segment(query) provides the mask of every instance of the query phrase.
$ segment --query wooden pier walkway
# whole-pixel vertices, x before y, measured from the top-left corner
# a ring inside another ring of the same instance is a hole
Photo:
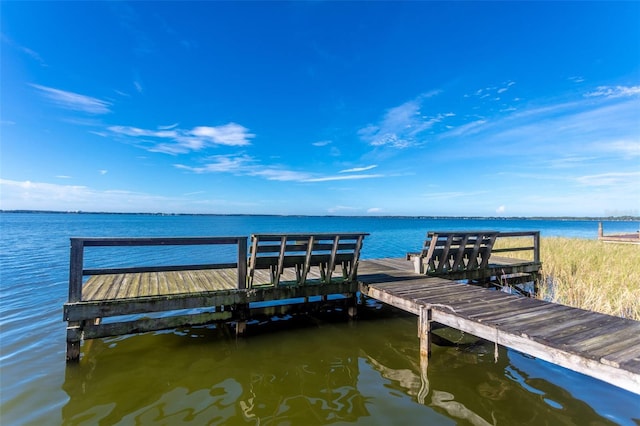
[[[361,262],[358,275],[362,294],[419,316],[421,339],[426,340],[425,347],[429,351],[429,334],[431,322],[439,323],[478,337],[604,381],[640,395],[640,322],[491,290],[438,277],[430,277],[415,273],[404,259],[379,259]]]
[[[538,233],[440,232],[429,233],[422,252],[409,254],[406,258],[359,260],[365,233],[251,235],[249,249],[246,237],[155,238],[72,238],[71,245],[69,300],[64,306],[64,319],[67,323],[67,361],[80,359],[81,340],[218,322],[235,322],[237,332],[242,333],[247,321],[259,314],[269,315],[309,311],[332,303],[355,315],[358,293],[417,315],[420,333],[421,352],[429,353],[432,324],[436,322],[599,379],[640,395],[640,322],[582,310],[485,288],[493,286],[502,287],[506,278],[524,293],[518,284],[537,279],[540,268]],[[91,269],[84,266],[85,247],[173,246],[229,245],[237,247],[237,262],[188,265],[128,267]],[[533,244],[507,249],[493,248],[496,238],[533,236]],[[502,256],[506,251],[533,251],[533,259],[521,260]]]

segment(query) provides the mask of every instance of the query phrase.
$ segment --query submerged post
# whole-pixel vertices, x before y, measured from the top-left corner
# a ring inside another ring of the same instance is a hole
[[[431,322],[432,312],[431,308],[427,306],[421,305],[420,308],[418,330],[418,335],[420,339],[420,349],[421,363],[424,358],[428,358],[431,354]]]

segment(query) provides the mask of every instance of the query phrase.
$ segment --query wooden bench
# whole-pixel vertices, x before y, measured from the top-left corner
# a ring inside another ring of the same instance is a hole
[[[330,283],[335,269],[338,265],[341,269],[343,282],[352,282],[356,280],[358,263],[364,237],[370,234],[364,233],[331,233],[297,234],[251,234],[251,240],[248,267],[248,288],[253,288],[256,269],[268,269],[270,273],[270,285],[279,286],[284,272],[286,268],[295,268],[295,285],[304,285],[307,281],[311,268],[318,267],[320,275],[320,283]]]
[[[487,268],[493,246],[499,233],[495,231],[475,231],[471,232],[429,232],[421,253],[409,253],[406,258],[414,262],[415,272],[430,275],[445,275],[453,272],[478,270]]]

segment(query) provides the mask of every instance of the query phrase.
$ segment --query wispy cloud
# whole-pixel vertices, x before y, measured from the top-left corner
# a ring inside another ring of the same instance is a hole
[[[320,176],[308,172],[292,170],[278,166],[261,164],[257,159],[245,154],[230,154],[228,155],[219,155],[210,157],[206,160],[206,164],[199,166],[191,166],[183,164],[174,164],[176,168],[198,174],[213,173],[229,173],[241,176],[252,176],[274,181],[286,181],[307,183],[380,178],[385,176],[381,174],[348,174],[329,176]],[[367,170],[377,166],[368,166],[360,170],[352,168],[350,173]]]
[[[302,181],[306,182],[323,182],[332,181],[351,180],[370,179],[377,178],[381,178],[385,176],[382,174],[364,174],[360,175],[351,175],[329,176],[313,178],[309,178]]]
[[[637,185],[640,180],[640,172],[611,172],[601,174],[581,176],[576,179],[580,184],[588,186],[618,186]]]
[[[210,157],[205,165],[197,167],[194,167],[181,164],[175,164],[175,167],[184,170],[199,174],[208,173],[218,173],[222,172],[229,173],[243,173],[247,171],[255,161],[253,158],[247,155],[219,155]]]
[[[169,126],[160,126],[157,130],[145,129],[128,126],[110,126],[107,130],[117,135],[135,138],[149,151],[165,153],[175,155],[198,151],[210,147],[220,145],[236,147],[250,145],[250,139],[256,136],[243,126],[235,123],[230,123],[220,126],[200,126],[189,129],[180,129],[177,124]]]
[[[636,96],[640,95],[640,86],[599,86],[593,91],[589,92],[584,95],[586,97],[601,97],[612,98],[625,97]]]
[[[105,114],[111,112],[110,108],[112,104],[109,102],[96,98],[76,93],[35,84],[29,84],[33,87],[38,90],[40,94],[62,108],[93,114]]]
[[[484,119],[480,119],[455,127],[444,133],[440,136],[447,137],[454,137],[465,136],[479,132],[488,121]]]
[[[375,165],[369,165],[371,166],[360,167],[342,170],[338,172],[340,173],[352,173],[361,172],[373,169],[379,166]]]
[[[305,182],[309,181],[308,176],[309,178],[309,173],[288,170],[276,168],[268,168],[261,170],[255,169],[247,174],[251,176],[256,176],[264,178],[268,180],[277,181],[288,181]]]
[[[320,147],[326,146],[332,143],[332,141],[328,140],[321,140],[323,141],[319,141],[312,143],[313,146]]]
[[[83,185],[67,185],[28,181],[19,181],[0,179],[1,207],[8,210],[19,209],[74,211],[80,210],[87,211],[136,212],[143,212],[156,211],[157,206],[162,206],[164,212],[184,212],[185,200],[183,199],[114,189],[110,190],[97,190]]]
[[[39,53],[25,46],[19,44],[4,34],[1,34],[0,36],[3,42],[18,50],[22,52],[40,64],[41,66],[46,67],[48,66],[44,60]]]
[[[241,176],[253,176],[262,178],[273,181],[297,181],[302,182],[311,177],[310,173],[299,172],[273,166],[266,166],[258,163],[256,159],[248,155],[242,154],[231,154],[227,155],[218,155],[210,157],[206,160],[206,164],[199,166],[190,166],[182,164],[175,164],[176,168],[198,174],[213,173],[229,173]]]
[[[424,132],[430,129],[436,124],[453,115],[449,113],[445,114],[439,114],[430,117],[422,115],[421,111],[422,103],[425,99],[435,96],[438,92],[421,95],[416,99],[405,103],[396,107],[389,109],[381,121],[377,124],[372,124],[361,129],[358,133],[362,140],[373,146],[378,147],[384,146],[401,149],[423,144],[425,137]]]

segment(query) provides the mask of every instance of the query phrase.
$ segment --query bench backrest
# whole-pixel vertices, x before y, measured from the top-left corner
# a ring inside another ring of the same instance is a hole
[[[495,231],[475,231],[471,232],[429,232],[420,256],[421,268],[423,273],[432,274],[444,274],[448,272],[482,269],[487,267],[490,256],[496,238],[499,233]]]
[[[283,273],[286,268],[295,268],[296,276],[296,284],[304,285],[311,268],[318,266],[322,284],[331,282],[333,272],[338,265],[342,268],[342,281],[355,281],[361,247],[366,233],[352,233],[348,234],[332,233],[317,233],[313,234],[251,234],[251,241],[248,268],[249,289],[253,285],[255,269],[270,269],[271,285],[279,285]]]

